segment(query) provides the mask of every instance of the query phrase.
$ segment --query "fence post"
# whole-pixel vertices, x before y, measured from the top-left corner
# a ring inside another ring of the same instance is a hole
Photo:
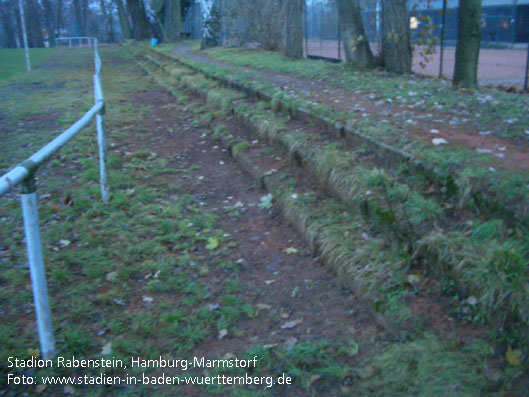
[[[72,40],[70,39],[68,40],[69,46],[70,49],[72,46]]]
[[[27,250],[30,267],[30,271],[39,338],[41,353],[43,359],[49,359],[55,357],[55,343],[52,326],[51,313],[48,296],[46,277],[42,252],[42,245],[39,226],[35,179],[32,173],[21,185],[21,201]]]
[[[444,52],[444,35],[445,29],[446,13],[447,1],[443,0],[442,20],[441,31],[440,53],[440,60],[439,79],[443,78],[442,77],[443,68]]]
[[[100,184],[102,201],[106,203],[109,199],[109,190],[107,180],[106,165],[107,155],[107,151],[105,127],[105,105],[96,116],[96,122],[98,139],[100,170]],[[100,82],[100,69],[99,67],[94,76],[94,95],[96,104],[101,101],[104,103],[104,98]]]
[[[527,43],[527,58],[525,61],[525,80],[523,85],[523,89],[526,90],[527,90],[527,80],[529,77],[529,43]]]
[[[337,11],[338,17],[338,59],[341,60],[341,39],[341,17]]]

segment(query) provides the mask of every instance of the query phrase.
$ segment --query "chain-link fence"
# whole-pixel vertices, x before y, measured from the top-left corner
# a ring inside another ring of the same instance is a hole
[[[529,46],[529,0],[510,0],[492,1],[484,2],[482,10],[482,42],[478,67],[478,82],[483,85],[502,86],[506,88],[528,89]],[[410,23],[412,42],[414,48],[412,69],[414,73],[435,77],[452,78],[455,61],[455,50],[457,35],[457,1],[410,1]],[[325,58],[333,60],[345,60],[345,55],[340,34],[340,28],[336,0],[307,0],[304,16],[305,24],[305,47],[306,55],[312,58]],[[382,26],[381,1],[370,0],[363,8],[362,14],[364,25],[373,53],[379,54]]]

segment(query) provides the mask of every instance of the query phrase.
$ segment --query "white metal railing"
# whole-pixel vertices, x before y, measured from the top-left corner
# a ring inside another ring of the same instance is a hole
[[[74,47],[76,40],[78,45],[80,48],[85,40],[86,41],[89,48],[92,46],[97,46],[97,38],[93,37],[83,36],[75,36],[73,37],[60,37],[55,39],[55,47],[58,47],[59,43],[62,42],[68,42],[68,47],[70,48]]]
[[[94,55],[95,73],[93,77],[95,105],[75,123],[33,155],[0,177],[0,197],[14,187],[20,184],[21,202],[26,242],[37,322],[41,354],[44,359],[55,357],[55,342],[52,325],[51,311],[49,305],[47,286],[42,250],[42,245],[39,227],[35,175],[40,166],[88,125],[95,116],[96,122],[99,150],[101,195],[103,203],[109,200],[109,195],[106,174],[105,102],[101,82],[101,62],[97,48],[97,38],[90,38],[94,47]]]

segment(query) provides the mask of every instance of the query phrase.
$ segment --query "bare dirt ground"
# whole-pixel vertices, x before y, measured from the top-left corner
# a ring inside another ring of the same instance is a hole
[[[131,152],[140,149],[156,153],[159,157],[169,159],[174,167],[196,169],[185,176],[184,191],[202,200],[204,211],[211,211],[219,216],[221,229],[232,235],[238,246],[227,260],[241,264],[238,278],[243,287],[241,298],[262,309],[256,317],[245,320],[237,326],[245,332],[240,338],[230,334],[221,339],[214,335],[196,347],[191,356],[216,358],[243,351],[254,343],[276,346],[290,346],[310,340],[335,340],[349,337],[362,344],[375,335],[384,339],[385,332],[370,318],[369,314],[351,292],[342,288],[338,279],[322,265],[296,231],[283,217],[277,207],[267,210],[258,208],[259,199],[265,194],[249,175],[242,171],[224,149],[201,128],[192,127],[190,118],[165,90],[152,89],[134,97],[133,103],[153,105],[153,109],[138,127],[143,132],[134,136],[133,141],[119,145],[118,153]],[[217,269],[204,280],[215,291],[227,276],[222,269]],[[302,396],[305,392],[297,387],[278,389],[272,395],[289,396]],[[315,389],[327,395],[340,395],[338,385],[322,384]],[[240,206],[240,215],[235,217],[225,216],[223,206]],[[182,389],[182,395],[196,396],[197,388]],[[290,329],[281,327],[289,321],[299,321],[299,325]],[[232,120],[230,126],[235,133],[242,126]],[[285,249],[294,247],[300,252],[287,255]],[[187,103],[200,102],[200,98],[194,97]],[[216,293],[212,292],[211,300],[215,301]]]
[[[491,165],[502,165],[514,170],[525,169],[529,168],[529,154],[526,141],[519,139],[510,139],[501,137],[497,135],[506,125],[503,121],[498,119],[485,126],[480,124],[476,121],[480,115],[475,112],[463,109],[452,111],[440,107],[436,113],[428,113],[417,108],[413,105],[402,105],[381,100],[377,100],[373,94],[369,95],[320,81],[311,80],[265,70],[259,69],[259,78],[290,95],[300,97],[306,100],[323,104],[338,111],[353,113],[363,117],[371,117],[382,123],[390,123],[398,128],[402,134],[410,134],[425,142],[431,143],[433,138],[444,138],[452,145],[460,145],[476,151],[476,156],[480,153],[486,153],[492,156]],[[257,71],[255,68],[234,66],[201,54],[192,53],[190,45],[178,45],[171,54],[185,57],[204,63],[239,70]]]

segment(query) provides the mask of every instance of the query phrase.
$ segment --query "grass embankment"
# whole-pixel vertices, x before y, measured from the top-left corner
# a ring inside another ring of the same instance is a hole
[[[273,184],[280,183],[275,192],[287,212],[292,212],[323,255],[348,277],[356,282],[377,309],[401,320],[412,320],[404,302],[414,292],[406,278],[406,272],[410,271],[411,260],[409,250],[391,243],[391,239],[365,222],[360,212],[330,199],[324,200],[313,191],[298,191],[296,179],[281,173]],[[306,141],[302,133],[288,126],[288,119],[270,112],[270,104],[262,102],[252,106],[240,101],[240,93],[222,88],[214,82],[185,68],[173,65],[163,60],[157,60],[158,66],[164,66],[168,73],[166,77],[158,76],[154,66],[144,65],[168,89],[173,90],[176,84],[182,84],[202,94],[214,108],[205,111],[198,124],[208,125],[218,117],[219,110],[229,114],[233,111],[254,126],[260,137],[276,143],[281,143],[290,152],[303,148]],[[472,368],[479,362],[473,354],[487,351],[487,344],[468,346],[466,358],[453,356],[451,343],[427,336],[416,336],[413,342],[393,345],[383,354],[372,358],[373,362],[384,367],[379,378],[368,375],[363,385],[367,389],[381,385],[384,391],[401,391],[442,394],[442,382],[434,386],[426,377],[405,364],[406,371],[398,371],[396,378],[385,384],[382,378],[392,366],[415,360],[420,355],[435,356],[437,362],[452,362]],[[387,180],[383,170],[358,170],[346,184],[350,182],[351,197],[355,198],[355,188],[364,196],[367,189],[380,194],[388,183],[389,195],[396,205],[409,205],[411,220],[420,224],[431,215],[435,217],[436,203],[422,199],[420,195],[406,186]],[[328,152],[317,153],[320,149],[313,147],[312,159],[325,178],[343,179],[346,169],[355,169],[355,157],[347,158],[336,146],[327,148]],[[254,151],[251,141],[259,136],[246,136],[246,142],[241,142],[234,146],[233,151]],[[228,128],[217,127],[214,133],[228,141],[235,139]],[[380,211],[381,218],[388,218],[391,213],[382,207]],[[448,371],[439,377],[452,377],[447,374],[456,368],[443,366]],[[311,137],[309,146],[316,146],[317,138]],[[254,155],[258,158],[266,155],[268,149]],[[365,231],[372,231],[371,237],[366,238]],[[419,375],[423,380],[409,381]],[[424,352],[425,346],[431,346],[432,350]],[[467,385],[470,389],[484,387]],[[402,197],[410,197],[410,204]],[[471,316],[470,321],[481,321]],[[398,358],[400,354],[404,358],[401,363]],[[422,328],[416,323],[417,332]],[[413,205],[421,204],[418,209]]]
[[[291,152],[305,152],[305,160],[323,184],[329,184],[336,195],[358,208],[377,225],[379,231],[386,231],[400,244],[405,255],[403,262],[408,271],[415,269],[440,278],[449,290],[455,284],[459,289],[456,301],[470,296],[477,297],[478,311],[463,309],[468,320],[478,323],[488,320],[495,325],[500,342],[524,346],[528,320],[525,309],[526,299],[527,259],[528,236],[525,228],[509,228],[501,218],[484,216],[470,206],[471,211],[461,212],[460,197],[455,199],[443,194],[437,197],[428,181],[410,177],[407,168],[389,164],[381,165],[369,160],[369,150],[363,147],[351,151],[332,144],[328,147],[315,148],[315,139],[298,132],[288,133],[296,128],[287,127],[288,118],[274,115],[261,110],[271,105],[262,104],[261,108],[246,109],[242,107],[234,110],[253,122],[256,128],[270,139],[278,141]],[[217,85],[187,71],[168,67],[169,73],[191,87],[208,94],[208,98],[215,99],[212,89],[220,89]],[[221,90],[217,102],[224,107],[239,97],[237,93],[230,94]],[[386,308],[396,297],[388,292]],[[508,176],[520,177],[512,172]],[[375,282],[371,277],[367,285]]]
[[[526,198],[529,194],[529,174],[527,170],[514,171],[499,165],[494,167],[490,166],[492,158],[487,155],[480,155],[473,149],[455,145],[445,146],[434,146],[399,130],[397,126],[380,120],[379,116],[339,111],[299,94],[288,94],[261,78],[257,72],[231,69],[181,57],[184,63],[211,76],[216,76],[227,82],[235,82],[254,91],[259,91],[271,98],[281,109],[294,114],[298,108],[306,109],[318,118],[328,120],[329,125],[344,126],[346,137],[357,138],[352,134],[359,134],[372,142],[390,146],[395,154],[400,151],[403,155],[396,154],[397,161],[407,160],[411,155],[410,171],[423,173],[445,193],[456,199],[455,204],[459,207],[466,207],[479,213],[489,213],[504,217],[509,223],[529,225],[529,207]],[[517,111],[517,117],[511,120],[524,120],[525,114],[523,110],[527,105],[528,99],[524,96],[503,93],[497,94],[508,96],[503,100]],[[465,95],[447,88],[464,106],[479,109],[486,107],[471,95],[473,105],[465,103]],[[310,71],[311,61],[288,61],[276,54],[269,55],[282,65],[294,64],[307,66]],[[370,83],[377,80],[365,72],[351,72]],[[423,104],[426,112],[438,113],[434,106]],[[515,122],[516,127],[525,134],[523,122]],[[405,103],[413,103],[415,99],[408,99],[398,96]],[[395,89],[388,88],[385,95],[394,95]],[[385,76],[384,82],[400,78]],[[436,84],[427,80],[421,84]],[[496,112],[489,108],[488,114]],[[401,81],[409,81],[401,77]],[[439,96],[440,101],[444,96]]]
[[[0,64],[0,85],[5,84],[14,79],[20,79],[22,74],[26,73],[25,54],[23,49],[1,49],[2,62]],[[38,48],[29,50],[30,62],[32,68],[37,68],[47,61],[52,57],[57,54],[57,49],[50,49]]]
[[[366,93],[375,93],[378,99],[391,100],[391,103],[399,103],[405,105],[418,103],[417,94],[420,93],[420,100],[425,102],[419,104],[418,109],[441,111],[448,110],[464,110],[477,112],[479,116],[477,120],[482,125],[499,118],[503,120],[516,120],[503,131],[503,136],[526,138],[525,129],[529,122],[529,116],[525,110],[528,104],[529,100],[525,95],[509,93],[483,87],[478,90],[460,91],[452,89],[448,82],[414,76],[397,76],[379,70],[367,71],[356,70],[346,64],[332,64],[323,61],[303,60],[291,60],[277,53],[262,50],[231,48],[216,48],[206,51],[207,55],[232,65],[241,66],[248,66],[320,81],[326,82],[348,90]]]

